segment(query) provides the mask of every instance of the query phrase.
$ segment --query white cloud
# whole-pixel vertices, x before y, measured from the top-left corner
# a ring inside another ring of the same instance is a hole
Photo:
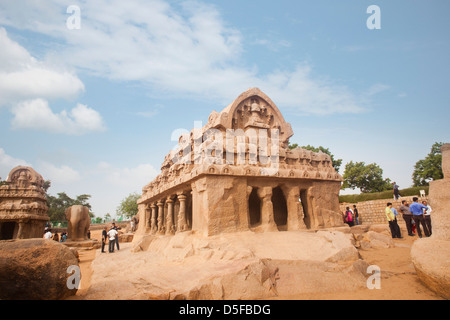
[[[157,176],[158,172],[152,165],[148,164],[141,164],[133,168],[118,168],[106,162],[100,162],[97,167],[99,171],[104,177],[107,182],[115,186],[119,186],[123,189],[127,189],[140,191],[142,187],[150,182]]]
[[[84,90],[84,85],[78,77],[72,73],[49,65],[32,57],[27,50],[9,38],[4,28],[0,28],[0,77],[0,106],[9,105],[14,116],[11,123],[14,129],[30,129],[62,134],[80,135],[105,129],[102,118],[98,112],[79,103],[69,113],[65,110],[56,115],[50,108],[48,100],[60,98],[69,100],[74,98]]]
[[[387,85],[378,83],[378,84],[373,85],[368,89],[367,94],[368,96],[372,96],[374,95],[390,89],[391,88]]]
[[[364,100],[349,89],[332,81],[323,81],[314,76],[311,67],[303,65],[288,71],[275,70],[262,75],[252,66],[242,67],[243,38],[239,30],[227,26],[216,7],[195,1],[185,1],[173,4],[160,0],[146,1],[142,0],[126,1],[81,1],[81,30],[68,30],[62,22],[69,17],[63,9],[73,3],[49,0],[43,8],[34,1],[24,1],[20,11],[14,2],[1,2],[0,7],[0,23],[44,34],[60,40],[52,57],[98,76],[123,81],[138,81],[145,84],[155,93],[161,93],[207,97],[225,104],[249,87],[258,87],[272,97],[277,104],[304,113],[322,114],[345,113],[358,113],[365,109]],[[289,46],[288,41],[279,44]]]
[[[75,135],[81,135],[89,132],[106,130],[102,118],[98,112],[84,105],[79,104],[68,113],[64,110],[57,114],[52,111],[47,101],[42,99],[26,100],[19,103],[11,109],[14,116],[11,122],[13,129],[28,129],[44,131],[55,133]]]
[[[48,99],[61,98],[70,99],[75,97],[84,90],[84,85],[78,77],[66,70],[58,70],[54,66],[50,66],[43,62],[37,60],[31,56],[27,50],[9,38],[4,28],[0,28],[0,105],[14,103],[21,100],[39,97]]]
[[[46,180],[50,180],[52,183],[52,185],[57,184],[69,184],[75,182],[80,181],[81,177],[78,171],[66,165],[63,165],[59,167],[47,162],[43,162],[39,165],[38,169],[41,174]]]
[[[16,158],[13,157],[7,154],[3,148],[0,148],[0,177],[4,180],[6,180],[9,173],[12,169],[18,166],[32,166],[24,160]]]

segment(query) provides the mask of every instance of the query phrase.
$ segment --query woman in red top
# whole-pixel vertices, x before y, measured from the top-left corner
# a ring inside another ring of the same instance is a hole
[[[354,226],[353,213],[350,209],[349,207],[346,208],[345,217],[345,221],[350,227]]]

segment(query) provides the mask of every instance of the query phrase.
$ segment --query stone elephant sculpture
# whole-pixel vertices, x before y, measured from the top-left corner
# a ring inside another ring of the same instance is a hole
[[[90,223],[89,208],[81,205],[75,205],[70,207],[65,210],[65,214],[68,221],[67,238],[73,241],[77,241],[88,240],[87,233],[90,227]]]

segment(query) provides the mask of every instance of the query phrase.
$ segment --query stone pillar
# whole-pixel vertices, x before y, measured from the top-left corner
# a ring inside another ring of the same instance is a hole
[[[158,228],[158,232],[159,234],[163,234],[164,232],[164,225],[163,227],[164,220],[163,222],[164,216],[164,202],[165,201],[161,200],[157,202],[158,210],[158,216],[157,220]]]
[[[178,199],[180,203],[180,207],[178,215],[177,232],[182,232],[187,230],[186,219],[186,199],[187,199],[186,195],[182,194],[178,194]]]
[[[18,223],[18,231],[16,239],[22,239],[24,238],[24,234],[23,234],[25,222],[23,220],[19,220]]]
[[[300,197],[300,187],[293,185],[289,185],[282,188],[283,192],[286,197],[287,209],[288,213],[287,222],[287,231],[296,231],[306,229],[306,226],[303,220],[302,212],[300,209],[300,205],[301,205],[299,201]]]
[[[174,234],[174,230],[173,219],[174,208],[173,203],[174,205],[174,200],[169,196],[166,201],[167,205],[167,212],[166,231],[166,235],[169,235]]]
[[[145,234],[146,230],[145,225],[145,218],[147,205],[143,203],[139,203],[141,204],[138,204],[138,215],[140,223],[137,226],[136,233],[137,235],[141,235]]]
[[[419,279],[428,287],[446,299],[450,299],[450,279],[449,275],[450,265],[450,144],[446,143],[441,147],[442,155],[442,166],[444,178],[440,180],[430,182],[429,197],[429,203],[433,210],[431,214],[432,230],[432,236],[416,240],[411,249],[411,258]]]
[[[157,207],[155,203],[153,203],[150,205],[151,211],[151,220],[150,225],[151,231],[150,229],[151,234],[155,234],[157,231],[157,222],[156,218],[157,214]]]
[[[149,205],[146,205],[145,211],[145,215],[144,226],[145,233],[149,233],[150,231],[150,218],[151,210]]]
[[[258,189],[258,195],[261,200],[261,229],[266,232],[279,231],[274,220],[273,209],[273,204],[271,199],[272,197],[272,187],[263,187]]]

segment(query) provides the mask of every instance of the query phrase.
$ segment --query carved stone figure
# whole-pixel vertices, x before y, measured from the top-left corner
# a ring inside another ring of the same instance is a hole
[[[88,235],[87,235],[90,225],[89,208],[81,205],[76,205],[71,207],[70,207],[65,210],[65,214],[68,221],[67,234],[68,232],[68,240],[79,241],[88,240]]]

